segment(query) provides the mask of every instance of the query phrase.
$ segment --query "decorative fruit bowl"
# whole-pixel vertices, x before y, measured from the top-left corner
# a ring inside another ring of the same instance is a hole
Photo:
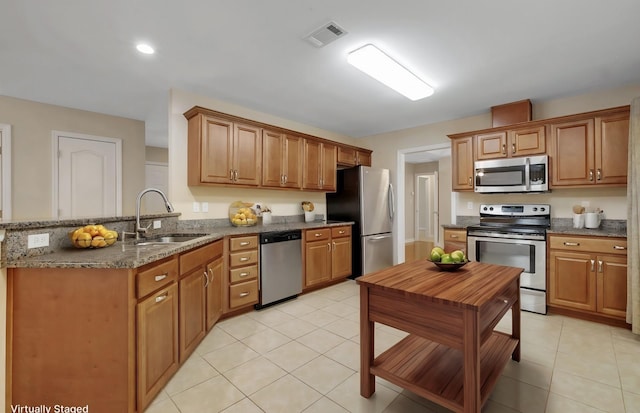
[[[68,233],[69,237],[73,246],[77,248],[101,248],[113,245],[116,241],[119,234],[115,231],[109,230],[102,225],[86,225]]]
[[[237,201],[232,203],[229,207],[229,218],[232,225],[238,227],[253,226],[257,224],[258,220],[254,210],[251,207],[255,204],[239,201]]]
[[[442,270],[445,271],[456,271],[460,268],[467,264],[469,261],[467,260],[463,262],[454,263],[445,263],[428,260],[430,262],[431,262]]]

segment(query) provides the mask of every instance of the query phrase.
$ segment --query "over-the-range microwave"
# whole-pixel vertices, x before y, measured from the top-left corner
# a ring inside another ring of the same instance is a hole
[[[545,192],[549,191],[548,180],[548,155],[539,155],[541,156],[522,157],[475,161],[474,168],[475,183],[474,188],[475,192],[484,193],[505,193],[528,192]]]

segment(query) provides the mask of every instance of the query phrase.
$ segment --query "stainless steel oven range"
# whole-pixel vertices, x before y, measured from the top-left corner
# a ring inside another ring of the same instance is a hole
[[[546,204],[534,204],[526,205],[500,204],[486,205],[482,204],[480,208],[480,225],[467,226],[467,234],[468,260],[524,268],[520,281],[520,287],[521,309],[535,313],[546,314],[546,231],[550,226],[550,206]]]

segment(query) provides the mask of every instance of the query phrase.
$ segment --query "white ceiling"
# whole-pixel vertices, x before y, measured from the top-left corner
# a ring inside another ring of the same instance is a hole
[[[98,1],[76,0],[7,0],[0,7],[0,94],[147,121],[147,145],[166,146],[168,94],[173,87],[354,137],[359,137],[487,112],[491,106],[528,98],[534,102],[640,82],[640,23],[640,0],[542,0],[536,1],[514,0],[407,0],[385,1],[357,0],[227,0],[120,0]],[[376,82],[346,63],[346,53],[371,41],[436,88],[435,95],[415,103]],[[332,19],[349,33],[323,48],[314,48],[302,38]],[[151,57],[138,54],[133,45],[142,39],[151,43],[158,53]]]

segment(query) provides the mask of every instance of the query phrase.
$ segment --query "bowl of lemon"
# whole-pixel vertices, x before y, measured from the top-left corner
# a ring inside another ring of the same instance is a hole
[[[253,208],[254,204],[247,202],[237,201],[232,203],[229,207],[229,219],[232,225],[238,227],[251,226],[256,225],[258,221],[257,216]]]
[[[96,225],[90,224],[79,228],[73,231],[69,232],[69,237],[74,247],[79,248],[103,248],[114,244],[118,237],[118,232],[108,229],[102,225]]]
[[[464,252],[460,250],[456,250],[449,253],[446,253],[443,248],[436,246],[431,250],[430,255],[428,260],[438,267],[442,270],[447,271],[455,271],[461,268],[469,262]]]

